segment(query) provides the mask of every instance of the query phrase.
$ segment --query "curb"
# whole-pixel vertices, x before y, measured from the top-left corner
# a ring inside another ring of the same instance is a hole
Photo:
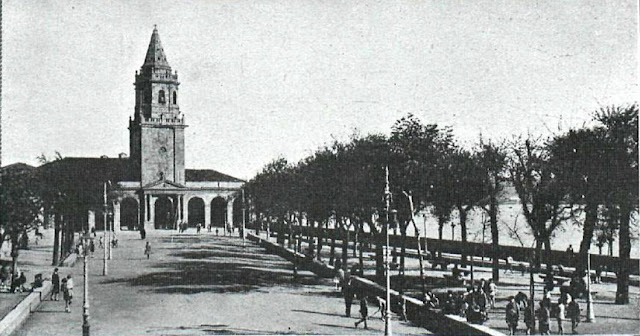
[[[440,314],[433,311],[423,309],[423,303],[417,299],[403,295],[402,297],[407,300],[407,312],[411,319],[417,322],[430,331],[440,335],[467,335],[490,336],[504,336],[505,334],[485,326],[469,323],[464,319],[458,316]],[[286,248],[278,244],[267,241],[250,233],[246,235],[248,239],[257,243],[268,251],[285,258],[290,261],[295,258],[304,259],[304,255],[300,254]],[[351,279],[358,283],[358,287],[367,289],[369,295],[379,296],[384,297],[386,289],[380,285],[370,280],[352,275]],[[331,277],[334,272],[333,266],[313,260],[313,262],[306,265],[306,269],[322,277]],[[397,298],[400,294],[394,290],[390,290],[391,297]]]
[[[50,294],[52,287],[50,281],[46,280],[43,284],[43,286],[35,289],[10,312],[0,321],[0,336],[9,336],[17,330],[27,319],[29,317],[30,313],[37,309],[43,299]]]
[[[62,267],[73,267],[77,261],[78,255],[75,253],[71,253],[61,262],[59,266]]]

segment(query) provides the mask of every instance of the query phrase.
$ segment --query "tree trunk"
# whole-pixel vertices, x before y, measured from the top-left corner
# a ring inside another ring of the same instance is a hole
[[[467,219],[467,213],[463,206],[459,206],[458,208],[461,228],[461,242],[462,240],[461,249],[461,264],[466,267],[468,258],[466,246],[467,238],[467,227],[466,223]]]
[[[54,217],[54,236],[53,247],[52,266],[55,266],[59,264],[60,260],[60,229],[61,225],[60,220],[61,220],[60,216],[58,212],[55,212]]]
[[[597,222],[598,210],[598,204],[592,200],[588,198],[585,208],[585,220],[583,230],[583,235],[582,240],[580,244],[580,248],[578,258],[579,259],[574,261],[576,269],[579,272],[586,269],[587,258],[587,254],[590,247],[593,236],[594,229]]]
[[[338,233],[337,227],[334,226],[333,230],[332,231],[331,238],[330,255],[329,264],[334,266],[335,254],[336,236]]]
[[[342,250],[341,252],[343,269],[345,270],[345,274],[348,269],[348,249],[349,237],[350,235],[348,229],[345,228],[342,234]]]
[[[535,253],[535,257],[534,264],[536,269],[540,269],[541,265],[542,248],[544,241],[541,239],[536,239]]]
[[[404,276],[405,270],[405,264],[406,244],[406,238],[407,240],[406,231],[406,226],[402,227],[401,228],[401,245],[400,258],[400,262],[399,271],[401,276]]]
[[[324,233],[323,223],[318,223],[318,230],[316,231],[317,237],[318,242],[317,247],[316,257],[318,261],[322,261],[321,252],[323,247],[324,239],[325,234]]]
[[[621,216],[620,220],[619,237],[619,253],[618,266],[616,272],[617,286],[615,304],[627,304],[630,302],[629,297],[629,276],[631,243],[630,236],[630,224],[631,208],[625,205],[620,207]]]
[[[359,274],[362,278],[364,275],[364,268],[363,249],[364,251],[363,244],[363,239],[361,235],[358,240],[360,245],[359,252]]]
[[[495,282],[499,282],[499,268],[500,248],[499,241],[498,220],[497,216],[498,212],[498,203],[496,197],[492,194],[490,201],[489,214],[491,235],[492,239],[492,278]]]
[[[359,228],[356,228],[355,233],[354,231],[354,236],[353,253],[353,257],[356,258],[357,256],[358,244],[357,244],[359,240]],[[361,246],[360,247],[361,249]]]
[[[441,250],[443,238],[443,229],[445,222],[442,218],[439,218],[438,227],[438,237],[440,244],[438,245],[440,245],[437,250],[437,257],[438,259],[442,258],[442,252]],[[435,255],[434,258],[436,258]]]
[[[15,291],[15,287],[16,279],[15,278],[17,274],[17,264],[19,253],[19,243],[18,234],[14,232],[11,236],[11,244],[12,242],[11,250],[12,264],[11,285],[11,292]]]
[[[545,250],[545,255],[544,260],[546,263],[546,271],[547,275],[552,275],[553,271],[552,270],[551,251],[551,247],[550,238],[548,237],[544,240]]]

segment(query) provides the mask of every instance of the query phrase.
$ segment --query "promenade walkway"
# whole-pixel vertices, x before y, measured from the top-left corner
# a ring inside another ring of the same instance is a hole
[[[592,284],[592,291],[597,292],[594,296],[594,310],[596,314],[596,323],[586,323],[586,302],[583,298],[578,300],[581,308],[582,322],[577,330],[581,334],[602,334],[606,335],[619,334],[637,334],[640,329],[640,288],[636,286],[630,286],[630,295],[631,305],[614,305],[616,288],[616,283]],[[529,274],[517,271],[507,272],[503,269],[500,273],[499,291],[496,308],[489,311],[490,319],[485,325],[504,333],[508,334],[508,329],[505,320],[505,311],[508,297],[522,291],[529,295]],[[375,273],[375,263],[372,252],[364,252],[364,270],[365,276],[373,277]],[[419,275],[419,261],[415,258],[406,258],[406,275],[415,277]],[[492,277],[491,269],[487,267],[474,267],[474,280],[487,279]],[[432,270],[430,264],[426,264],[425,274],[429,277],[438,277],[442,278],[445,274],[450,275],[452,271]],[[543,285],[538,273],[534,275],[536,283],[535,292],[536,301],[541,299],[543,292]],[[353,256],[353,250],[348,248],[348,259],[349,265],[358,265],[358,258]],[[329,262],[330,248],[326,245],[322,251],[323,261]],[[564,324],[565,333],[571,333],[571,323],[567,320]],[[552,294],[552,302],[557,302],[560,290],[556,289]],[[336,246],[335,255],[339,259],[342,251],[341,246]],[[557,331],[557,324],[554,318],[551,325],[551,331]],[[524,334],[524,324],[521,320],[519,334]],[[307,243],[302,243],[302,251],[308,247]],[[397,275],[398,271],[391,270],[391,276]],[[266,239],[266,234],[262,232],[261,237]],[[275,243],[276,239],[271,237],[271,241]],[[470,276],[465,276],[468,281]]]
[[[238,334],[381,334],[384,323],[379,319],[370,321],[370,330],[354,329],[353,324],[358,314],[357,301],[352,308],[352,318],[344,318],[344,302],[329,279],[320,279],[308,272],[299,272],[300,280],[293,282],[291,264],[276,256],[266,254],[263,249],[248,242],[245,248],[237,237],[218,237],[208,233],[198,235],[159,231],[147,234],[152,246],[151,260],[147,260],[143,255],[144,243],[136,232],[123,232],[118,234],[120,248],[114,249],[113,258],[109,264],[109,276],[102,276],[102,260],[97,256],[90,260],[90,318],[92,335],[191,335]],[[70,271],[75,279],[76,287],[72,313],[65,313],[63,302],[45,301],[16,335],[80,335],[82,323],[82,261]],[[407,335],[428,333],[425,329],[394,320],[394,332]],[[375,312],[375,307],[369,306],[370,312]]]

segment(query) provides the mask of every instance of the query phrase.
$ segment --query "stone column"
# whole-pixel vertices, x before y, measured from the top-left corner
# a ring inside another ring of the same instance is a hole
[[[87,219],[88,223],[88,227],[90,233],[93,227],[94,229],[96,225],[95,220],[95,215],[96,215],[94,210],[89,210],[88,213],[88,217]]]
[[[227,218],[226,220],[228,224],[230,229],[233,227],[233,206],[234,198],[230,198],[227,203]]]
[[[188,203],[189,199],[183,196],[183,200],[182,204],[183,208],[183,218],[182,218],[184,222],[187,222],[188,220]]]
[[[209,227],[212,223],[211,222],[211,201],[205,201],[204,209],[205,223],[205,227]]]
[[[145,224],[145,229],[150,230],[148,229],[154,230],[155,228],[155,224],[154,226],[155,220],[155,205],[156,197],[149,195],[150,202],[149,203],[149,210],[148,208],[149,214],[149,218],[150,218],[147,224],[146,226]]]
[[[113,227],[114,231],[120,231],[121,224],[120,221],[120,207],[121,203],[117,201],[114,201],[113,206]]]

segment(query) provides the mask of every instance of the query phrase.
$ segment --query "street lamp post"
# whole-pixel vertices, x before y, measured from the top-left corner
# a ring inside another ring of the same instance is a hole
[[[587,315],[586,322],[590,322],[595,323],[596,321],[594,309],[593,305],[593,301],[591,289],[591,279],[590,254],[588,249],[587,251],[587,290],[588,294],[587,299]]]
[[[389,218],[391,198],[391,194],[389,184],[389,176],[388,165],[385,169],[385,187],[384,191],[385,207],[385,233],[386,239],[385,262],[386,289],[385,322],[385,328],[384,335],[388,336],[392,335],[392,330],[390,320],[391,312],[390,308],[391,304],[390,293],[390,275],[389,252],[390,251],[389,234],[390,218]]]
[[[107,251],[108,242],[107,241],[107,186],[107,182],[104,183],[103,202],[103,230],[103,276],[106,276],[108,274]]]
[[[245,211],[246,213],[245,200],[245,196],[244,189],[242,189],[242,237],[243,247],[245,247],[245,235],[246,217]]]
[[[83,322],[82,326],[83,336],[90,336],[89,309],[89,291],[88,274],[89,272],[88,267],[87,252],[88,248],[83,248],[83,270],[84,286],[83,309]],[[83,238],[84,246],[89,246],[91,238],[90,233],[86,232]]]

